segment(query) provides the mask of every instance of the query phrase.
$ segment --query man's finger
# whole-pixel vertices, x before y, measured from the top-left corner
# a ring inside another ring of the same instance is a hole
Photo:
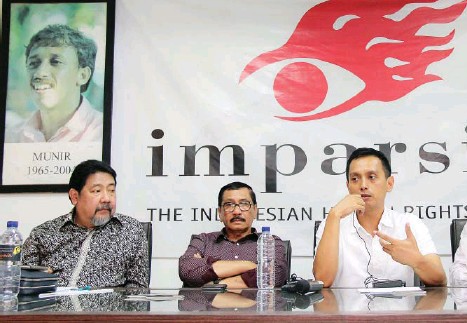
[[[376,235],[380,238],[386,241],[387,242],[392,244],[393,243],[397,240],[379,231],[375,231],[375,235]]]
[[[407,239],[414,240],[415,240],[415,238],[411,230],[410,226],[411,225],[407,222],[405,226],[406,236],[407,234]]]
[[[379,241],[381,245],[383,248],[383,249],[387,247],[385,246],[391,245],[391,243],[389,243],[389,242],[385,240],[380,238]]]

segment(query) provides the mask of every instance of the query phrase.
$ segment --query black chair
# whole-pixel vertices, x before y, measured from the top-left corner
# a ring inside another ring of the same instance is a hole
[[[152,256],[152,222],[141,222],[143,229],[146,234],[146,236],[148,243],[148,250],[149,268],[149,277],[151,276],[151,272]]]
[[[467,219],[453,219],[451,224],[450,225],[450,237],[451,243],[452,261],[454,261],[455,254],[459,246],[459,245],[461,238],[461,234],[463,230],[464,226],[467,222]]]
[[[316,242],[316,237],[319,226],[320,225],[322,221],[320,220],[316,220],[315,223],[314,227],[314,231],[313,248],[313,257],[315,256],[316,248],[317,245],[316,244],[317,240]]]
[[[284,247],[285,253],[285,257],[287,261],[287,267],[286,278],[287,282],[290,278],[291,272],[291,262],[292,252],[292,248],[290,240],[283,240]]]

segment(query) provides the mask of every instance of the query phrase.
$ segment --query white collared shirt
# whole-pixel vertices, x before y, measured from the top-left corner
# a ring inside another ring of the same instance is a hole
[[[82,97],[82,101],[79,107],[68,122],[57,130],[57,131],[47,142],[97,142],[102,141],[103,133],[103,114],[93,108],[88,100],[84,97]],[[40,131],[41,121],[40,112],[38,109],[26,122],[26,123],[17,130],[16,133],[8,136],[8,142],[46,142],[44,134]]]
[[[460,241],[459,246],[456,252],[453,264],[450,268],[450,272],[451,284],[453,286],[467,286],[467,226],[464,227],[461,233],[461,237]],[[467,296],[466,299],[467,302]]]
[[[338,270],[334,281],[331,287],[365,287],[364,281],[371,275],[375,278],[380,279],[399,279],[405,281],[407,286],[413,286],[414,280],[414,270],[409,266],[401,264],[393,260],[390,255],[384,252],[377,236],[372,237],[359,223],[355,215],[352,214],[340,220],[340,226]],[[409,221],[411,230],[416,239],[418,247],[422,255],[437,253],[436,248],[433,242],[427,226],[417,217],[413,214],[409,213],[399,213],[390,209],[385,208],[378,227],[379,231],[395,239],[406,239],[405,224]],[[323,220],[317,232],[317,247],[324,231],[325,222]]]

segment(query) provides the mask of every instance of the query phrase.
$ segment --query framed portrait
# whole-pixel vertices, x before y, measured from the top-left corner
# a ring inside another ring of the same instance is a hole
[[[95,159],[110,162],[113,63],[115,0],[99,1],[27,1],[3,0],[2,15],[0,89],[0,192],[67,192],[69,178],[75,166],[84,160]]]

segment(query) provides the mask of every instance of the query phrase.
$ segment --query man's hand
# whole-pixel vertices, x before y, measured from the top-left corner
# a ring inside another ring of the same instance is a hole
[[[245,272],[256,268],[257,265],[254,262],[245,260],[218,260],[212,264],[212,268],[219,278],[223,279],[229,277],[240,275]]]
[[[326,222],[323,233],[316,251],[316,255],[313,264],[313,273],[316,279],[323,281],[325,287],[331,286],[337,274],[338,264],[340,227],[341,219],[356,211],[362,214],[365,210],[365,203],[360,194],[349,194],[333,207],[331,209],[326,220]]]
[[[345,197],[337,204],[331,210],[335,213],[335,215],[342,219],[350,214],[356,210],[359,214],[363,214],[365,209],[365,202],[359,194],[350,194]]]
[[[409,223],[406,223],[405,229],[407,237],[405,240],[401,240],[395,239],[378,231],[374,232],[380,239],[380,243],[382,246],[384,251],[390,255],[392,259],[402,264],[411,266],[413,269],[416,265],[421,259],[423,257],[420,252],[415,238],[410,228]]]

